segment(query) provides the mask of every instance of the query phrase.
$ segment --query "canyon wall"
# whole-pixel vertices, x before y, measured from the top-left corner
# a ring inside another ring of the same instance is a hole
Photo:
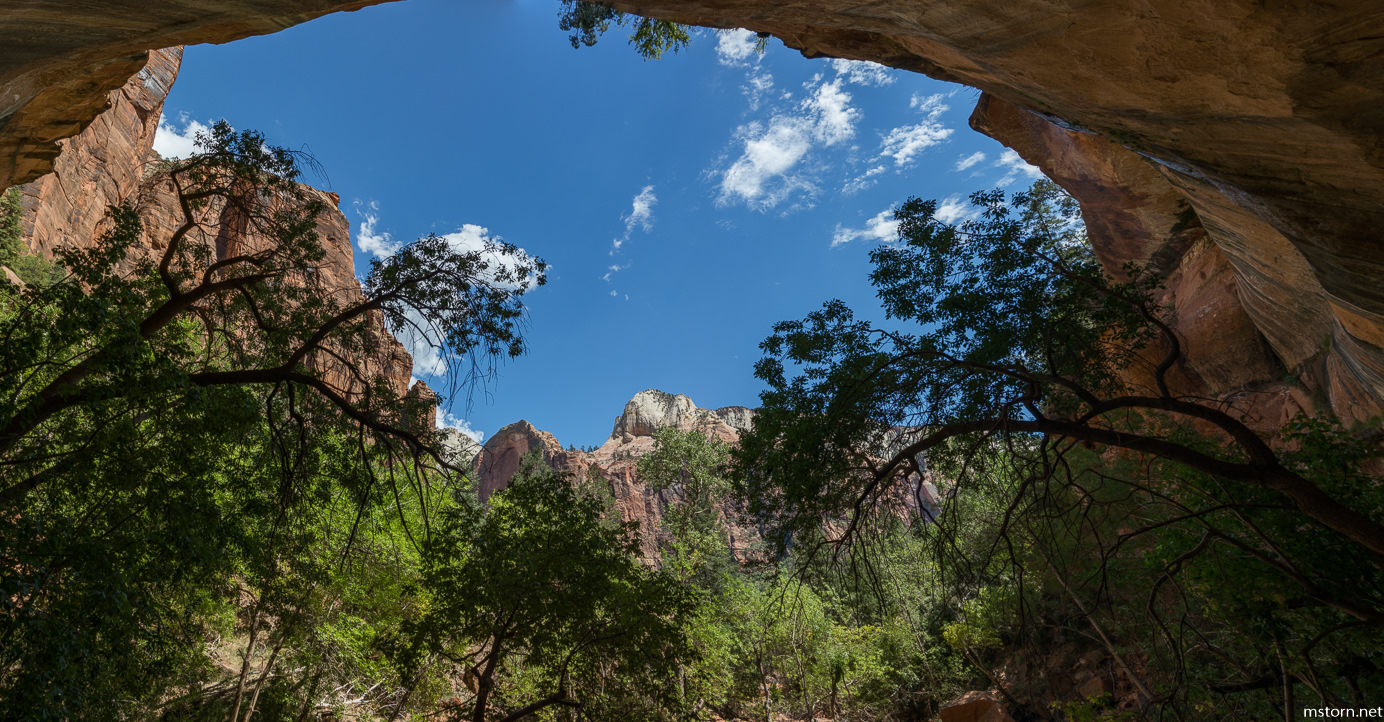
[[[681,490],[677,485],[657,491],[638,475],[638,460],[656,449],[654,434],[664,428],[694,431],[734,447],[753,424],[754,410],[740,406],[700,409],[687,396],[650,389],[635,394],[615,420],[610,435],[601,446],[591,451],[565,447],[550,433],[537,429],[525,420],[508,425],[492,435],[478,451],[453,437],[453,449],[470,451],[474,459],[463,457],[462,463],[474,463],[479,497],[483,502],[510,482],[525,455],[535,451],[546,465],[577,480],[592,479],[610,490],[622,521],[638,523],[641,556],[648,563],[658,562],[663,518],[668,506],[680,500]],[[719,504],[721,517],[729,532],[728,545],[741,562],[752,558],[760,535],[728,500]],[[917,490],[902,497],[904,511],[911,515],[919,515],[918,504],[926,505],[930,516],[942,503],[934,484],[920,481]]]
[[[7,0],[0,15],[0,186],[31,181],[48,172],[59,151],[57,142],[80,132],[108,107],[108,93],[120,88],[151,61],[151,49],[199,43],[222,43],[254,35],[269,34],[331,12],[353,10],[389,0],[215,0],[104,0],[98,3],[74,3],[67,0]]]
[[[735,406],[716,409],[699,409],[686,395],[674,395],[651,389],[636,394],[616,419],[610,437],[594,452],[563,447],[552,434],[537,429],[523,420],[500,429],[487,440],[476,459],[478,491],[482,500],[509,484],[523,456],[535,450],[549,467],[582,480],[592,476],[611,491],[622,520],[639,524],[641,556],[650,564],[659,559],[658,545],[662,518],[668,506],[679,498],[680,489],[675,486],[658,492],[637,476],[638,459],[655,449],[654,432],[667,427],[707,434],[729,444],[737,443],[740,433],[748,430],[754,415],[749,408]],[[760,539],[756,531],[737,523],[734,508],[722,508],[723,521],[728,522],[730,548],[742,560],[751,553],[751,545]]]
[[[1179,329],[1189,336],[1187,390],[1210,395],[1249,393],[1277,395],[1281,411],[1262,411],[1266,419],[1314,397],[1349,419],[1365,419],[1384,410],[1384,137],[1384,4],[1359,2],[1275,3],[1240,0],[620,0],[615,7],[674,21],[771,33],[804,53],[873,61],[984,89],[976,124],[1054,175],[1087,204],[1087,223],[1108,235],[1098,249],[1112,268],[1122,259],[1155,258],[1178,277],[1168,299],[1179,311]],[[229,0],[218,2],[119,0],[85,7],[55,0],[23,0],[0,20],[0,183],[30,181],[50,169],[59,139],[76,134],[105,107],[108,93],[147,65],[146,49],[195,42],[219,42],[276,30],[330,11],[362,7],[372,2]],[[1274,382],[1286,378],[1306,389],[1301,394]]]
[[[51,171],[28,183],[18,186],[23,210],[24,240],[32,250],[51,258],[61,246],[85,248],[95,244],[104,229],[106,206],[131,203],[144,225],[144,242],[138,250],[150,255],[160,251],[184,219],[173,186],[166,173],[161,172],[152,146],[164,100],[177,75],[182,54],[181,47],[150,52],[147,66],[106,96],[107,109],[81,132],[60,142],[61,153],[52,161]],[[306,193],[325,203],[327,210],[318,218],[318,234],[326,254],[320,265],[319,280],[345,305],[361,300],[361,289],[355,274],[349,222],[339,209],[337,195],[302,186]],[[385,328],[382,316],[377,312],[371,317],[372,331],[371,347],[355,359],[369,374],[386,376],[394,393],[401,395],[407,391],[413,364],[408,352]],[[317,361],[328,382],[346,393],[358,391],[350,373],[338,363],[325,359]],[[219,250],[237,246],[236,223],[222,222],[205,229]]]

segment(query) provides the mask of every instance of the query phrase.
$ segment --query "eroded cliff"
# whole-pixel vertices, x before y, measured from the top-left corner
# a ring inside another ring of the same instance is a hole
[[[658,559],[658,543],[663,516],[668,506],[679,498],[679,488],[656,490],[638,476],[638,460],[655,449],[654,433],[662,428],[696,431],[733,445],[753,421],[753,411],[744,407],[732,406],[712,410],[699,408],[687,397],[651,389],[635,394],[615,421],[612,432],[603,445],[591,452],[564,447],[552,434],[537,429],[524,420],[502,428],[487,440],[476,460],[478,491],[482,500],[509,484],[523,455],[536,451],[549,467],[580,480],[593,476],[613,493],[622,520],[639,524],[641,556],[651,562]],[[752,530],[735,523],[736,515],[722,513],[730,532],[729,543],[733,551],[743,559],[759,536]]]
[[[31,249],[51,258],[61,246],[91,247],[103,233],[106,207],[128,203],[137,210],[145,229],[141,252],[152,253],[162,249],[184,219],[175,189],[152,147],[163,103],[177,75],[182,54],[181,47],[150,52],[147,66],[106,98],[108,109],[82,131],[60,143],[61,151],[50,172],[20,187],[25,241]],[[336,195],[304,186],[304,192],[324,202],[327,209],[318,219],[318,233],[325,255],[319,268],[320,281],[346,305],[361,299],[361,286],[355,275],[349,222],[337,207]],[[401,395],[408,389],[412,367],[411,356],[386,329],[381,314],[373,312],[371,348],[357,350],[367,372],[387,377],[394,393]],[[202,231],[215,237],[204,239],[223,253],[248,239],[237,238],[245,231],[225,217]],[[319,361],[329,382],[342,391],[353,391],[355,383],[346,369],[325,359]]]

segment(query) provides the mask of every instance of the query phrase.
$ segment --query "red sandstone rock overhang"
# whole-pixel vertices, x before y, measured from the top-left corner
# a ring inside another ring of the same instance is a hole
[[[1235,251],[1242,293],[1289,299],[1301,296],[1326,309],[1327,327],[1277,329],[1325,345],[1334,356],[1322,362],[1357,397],[1380,403],[1384,395],[1384,187],[1384,4],[1352,2],[1299,5],[1233,0],[639,0],[615,3],[621,9],[682,22],[769,32],[805,53],[874,61],[970,85],[1069,129],[1094,132],[1161,165],[1161,173],[1190,200],[1219,242]],[[329,12],[356,9],[376,2],[317,0],[117,0],[81,6],[58,0],[18,0],[0,14],[0,179],[21,182],[45,173],[57,151],[56,140],[76,134],[102,110],[106,94],[143,67],[145,48],[230,40],[278,30]],[[1283,288],[1272,272],[1286,248],[1295,287]],[[1322,317],[1316,311],[1283,307],[1297,317]]]

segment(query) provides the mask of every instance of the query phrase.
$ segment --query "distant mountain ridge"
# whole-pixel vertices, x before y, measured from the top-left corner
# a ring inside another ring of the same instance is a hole
[[[665,427],[699,431],[733,445],[753,424],[754,410],[739,405],[702,410],[688,396],[648,389],[633,396],[615,420],[611,434],[599,448],[590,452],[565,447],[551,434],[522,420],[499,429],[477,451],[470,440],[458,433],[448,435],[448,442],[456,452],[474,454],[481,500],[504,488],[513,477],[523,456],[536,449],[549,467],[582,479],[593,473],[608,484],[623,520],[639,523],[641,556],[650,562],[658,558],[658,533],[665,510],[678,499],[677,489],[654,491],[637,474],[638,459],[654,450],[654,432]],[[722,509],[730,534],[729,545],[739,557],[760,537],[753,529],[737,526],[732,508]]]

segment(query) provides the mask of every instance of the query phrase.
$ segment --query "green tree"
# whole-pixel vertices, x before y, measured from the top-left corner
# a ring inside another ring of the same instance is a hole
[[[32,284],[0,301],[0,557],[0,693],[11,716],[29,719],[118,719],[150,716],[168,699],[184,697],[188,705],[227,704],[223,713],[250,712],[274,665],[273,653],[296,655],[313,645],[304,635],[348,577],[328,574],[331,565],[358,558],[381,508],[395,507],[401,535],[421,545],[437,495],[446,466],[433,449],[431,435],[370,359],[381,347],[384,329],[425,328],[454,357],[471,356],[481,370],[490,358],[523,352],[521,295],[543,280],[544,264],[500,243],[472,252],[456,252],[441,238],[424,238],[372,266],[360,297],[328,286],[317,268],[324,254],[316,229],[322,205],[297,184],[299,155],[267,145],[262,135],[219,124],[200,138],[201,152],[167,170],[183,218],[175,232],[146,254],[139,217],[128,208],[109,209],[109,230],[95,247],[59,252],[70,275],[50,285]],[[204,651],[208,635],[243,632],[248,641],[239,677],[229,691],[215,684],[216,671]],[[252,676],[250,661],[266,641],[272,650]],[[216,243],[228,223],[237,229],[233,243]],[[333,526],[320,513],[338,507]]]
[[[657,430],[654,435],[654,450],[637,461],[637,473],[655,492],[672,491],[676,498],[665,511],[663,523],[667,537],[664,546],[664,564],[682,580],[712,593],[722,588],[735,564],[729,548],[729,538],[721,506],[728,502],[731,488],[728,478],[729,446],[719,439],[696,430],[684,430],[668,427]]]
[[[612,23],[621,27],[633,24],[633,31],[629,36],[629,41],[644,60],[657,60],[667,51],[677,52],[691,43],[688,26],[657,19],[634,16],[616,10],[603,4],[578,0],[563,0],[563,9],[559,16],[559,29],[571,32],[569,39],[573,48],[593,46],[602,34],[608,31]]]
[[[552,708],[569,710],[573,719],[655,719],[678,710],[675,660],[688,657],[685,623],[692,608],[692,596],[670,575],[639,564],[631,527],[603,524],[601,500],[577,490],[571,480],[547,468],[536,455],[528,455],[508,487],[491,497],[489,509],[473,504],[451,509],[426,547],[424,585],[431,599],[426,615],[412,628],[412,643],[400,653],[406,669],[420,670],[439,661],[455,666],[471,686],[471,698],[455,706],[471,721],[518,720]]]
[[[781,545],[826,531],[834,544],[861,544],[864,530],[893,516],[876,510],[909,496],[925,478],[948,480],[951,496],[935,524],[923,526],[940,563],[934,570],[954,601],[942,619],[949,639],[988,675],[978,651],[1000,644],[1043,642],[1001,620],[1041,618],[1062,606],[1078,615],[1071,628],[1096,641],[1147,699],[1189,712],[1207,695],[1252,694],[1281,716],[1301,684],[1322,700],[1337,699],[1363,679],[1378,685],[1381,676],[1356,643],[1384,629],[1381,565],[1384,543],[1379,487],[1366,470],[1381,455],[1377,437],[1347,434],[1326,421],[1299,421],[1278,446],[1251,430],[1234,405],[1177,394],[1169,378],[1182,362],[1182,344],[1149,297],[1159,280],[1130,267],[1125,281],[1108,278],[1088,248],[1072,202],[1047,181],[1009,199],[997,191],[974,195],[978,218],[956,226],[935,219],[936,203],[910,199],[896,213],[900,240],[874,249],[872,279],[890,322],[879,326],[859,319],[841,302],[775,328],[755,372],[768,386],[754,427],[737,452],[739,489],[758,518],[775,521]],[[1141,680],[1126,659],[1132,647],[1149,661],[1152,681]],[[967,531],[976,514],[986,521],[986,534]],[[1181,598],[1167,613],[1156,600]],[[1212,638],[1219,657],[1200,646]],[[1342,630],[1370,629],[1356,639]]]

